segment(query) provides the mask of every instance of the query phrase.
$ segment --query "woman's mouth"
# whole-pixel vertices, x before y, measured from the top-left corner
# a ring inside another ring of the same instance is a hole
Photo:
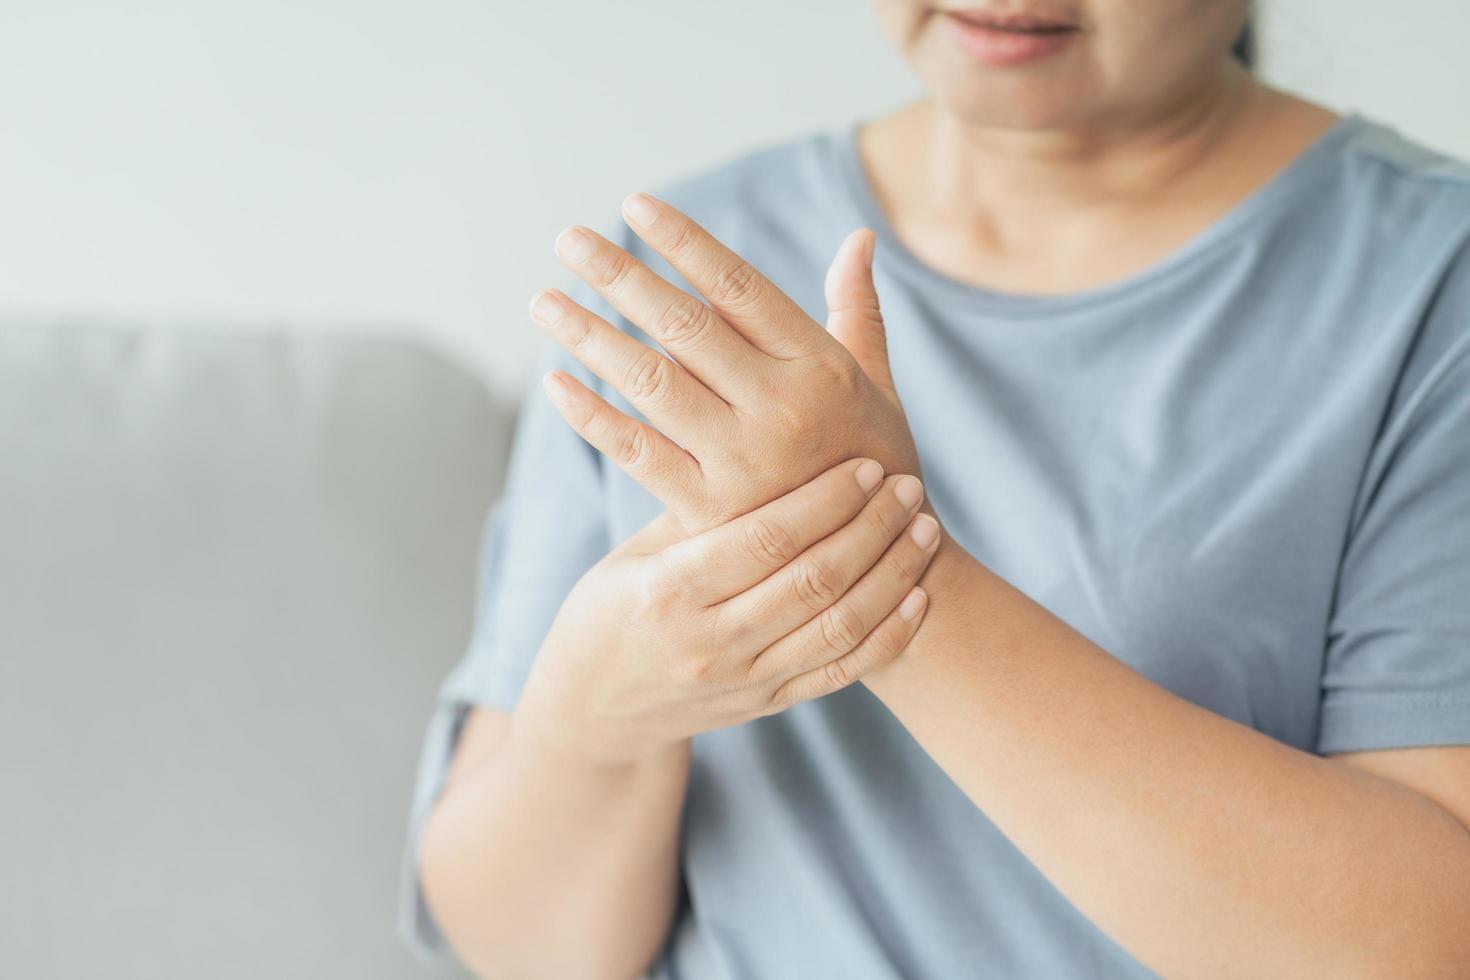
[[[1066,47],[1080,32],[1076,24],[1063,20],[1037,16],[990,13],[982,10],[951,10],[942,12],[951,33],[966,52],[984,64],[996,67],[1014,66],[1041,59]]]

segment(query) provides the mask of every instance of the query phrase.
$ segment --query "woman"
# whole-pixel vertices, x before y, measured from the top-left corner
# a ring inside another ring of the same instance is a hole
[[[827,977],[1470,976],[1470,969],[1470,470],[1470,172],[1359,116],[1342,117],[1259,83],[1230,53],[1248,12],[1242,0],[1025,0],[954,9],[917,0],[880,0],[882,25],[927,84],[926,98],[887,117],[755,152],[652,196],[630,196],[618,232],[565,231],[557,247],[578,288],[538,295],[532,315],[557,345],[543,398],[526,403],[506,498],[491,524],[477,641],[449,681],[425,754],[407,876],[414,936],[493,976]]]

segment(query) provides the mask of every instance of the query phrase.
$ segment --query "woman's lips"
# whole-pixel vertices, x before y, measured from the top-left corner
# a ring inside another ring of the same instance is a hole
[[[943,14],[951,32],[964,50],[982,63],[996,67],[1020,65],[1051,55],[1068,45],[1078,33],[1076,26],[1063,22],[1034,17],[993,15],[980,12],[950,11]]]

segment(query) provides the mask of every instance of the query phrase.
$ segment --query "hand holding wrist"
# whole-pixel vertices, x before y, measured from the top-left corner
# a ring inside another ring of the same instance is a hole
[[[664,754],[699,732],[742,723],[845,686],[900,653],[923,617],[926,598],[914,588],[937,547],[936,521],[919,513],[923,487],[911,476],[884,477],[878,464],[860,459],[839,464],[798,490],[708,532],[668,543],[667,522],[656,521],[597,564],[569,594],[538,656],[516,712],[520,736],[529,749],[587,763],[620,764]]]

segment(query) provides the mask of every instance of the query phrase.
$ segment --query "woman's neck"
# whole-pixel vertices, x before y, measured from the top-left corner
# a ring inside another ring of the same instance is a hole
[[[1243,71],[1234,67],[1203,83],[1196,91],[1148,117],[1055,131],[1004,130],[973,125],[927,100],[863,127],[858,146],[876,196],[896,234],[921,258],[949,276],[983,286],[1018,292],[1067,292],[1121,279],[1161,257],[1218,218],[1282,168],[1337,119],[1331,112],[1266,87]]]
[[[1058,130],[997,129],[972,124],[930,102],[918,103],[915,123],[920,130],[926,182],[937,204],[952,213],[1001,216],[1010,208],[1032,213],[1144,200],[1196,170],[1199,162],[1229,133],[1248,126],[1245,117],[1260,109],[1262,88],[1241,71],[1222,71],[1201,85],[1197,92],[1142,119],[1126,119]]]

